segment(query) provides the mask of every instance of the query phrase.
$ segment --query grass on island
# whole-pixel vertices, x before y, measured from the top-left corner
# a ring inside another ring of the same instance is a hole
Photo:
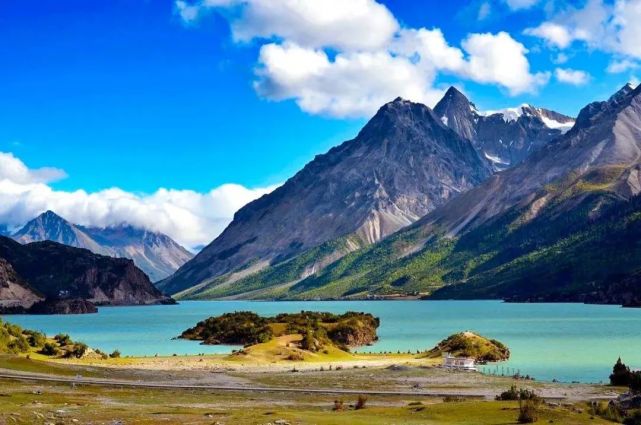
[[[504,344],[496,340],[487,338],[472,332],[467,331],[452,335],[438,343],[434,348],[425,353],[422,357],[433,358],[441,358],[445,353],[458,357],[468,357],[473,358],[478,361],[492,362],[508,360],[510,356],[510,351]]]

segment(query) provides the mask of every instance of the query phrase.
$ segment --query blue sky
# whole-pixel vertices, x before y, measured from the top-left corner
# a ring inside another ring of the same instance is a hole
[[[632,19],[641,8],[639,0],[622,1],[618,4],[597,0],[571,2],[526,0],[443,2],[407,0],[355,0],[359,8],[343,11],[337,1],[300,0],[298,10],[294,0],[250,1],[244,5],[235,0],[117,0],[102,2],[79,0],[24,0],[0,5],[0,150],[32,171],[51,166],[61,170],[57,177],[30,182],[44,185],[60,198],[80,189],[89,195],[115,187],[130,196],[143,197],[164,188],[203,194],[230,182],[260,192],[286,179],[316,155],[355,135],[378,105],[401,94],[432,104],[449,84],[460,86],[481,109],[496,109],[528,102],[573,115],[586,103],[606,97],[630,79],[634,80],[640,51],[630,40],[638,40],[639,22]],[[40,209],[63,202],[40,199],[36,206],[0,209],[0,219],[14,224]],[[445,44],[435,63],[428,63],[434,44],[421,45],[413,35],[422,28],[437,42],[439,31]],[[108,224],[123,217],[93,211],[75,220]],[[318,29],[313,23],[316,16],[304,17],[305,3],[325,4]],[[361,64],[377,71],[359,78]],[[203,238],[214,236],[226,219],[213,214],[222,223]],[[235,207],[252,197],[229,201]],[[482,68],[485,62],[505,74]],[[517,75],[509,84],[503,76]],[[429,49],[422,56],[412,50]],[[345,67],[335,66],[343,58]],[[181,231],[166,227],[168,233]],[[309,17],[311,24],[300,23]]]

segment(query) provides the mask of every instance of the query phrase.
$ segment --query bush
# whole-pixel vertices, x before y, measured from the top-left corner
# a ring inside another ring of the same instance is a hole
[[[54,338],[58,343],[61,347],[73,344],[73,342],[68,334],[57,334]]]
[[[21,327],[20,326],[8,323],[5,323],[4,326],[8,333],[12,336],[17,338],[22,336],[23,331]]]
[[[641,411],[637,411],[623,420],[623,424],[626,425],[641,425]]]
[[[363,395],[359,395],[357,399],[357,401],[354,408],[356,409],[354,410],[360,410],[365,408],[368,399],[367,397]]]
[[[624,364],[619,357],[613,368],[613,372],[609,377],[611,385],[616,386],[630,386],[631,373],[629,367]]]
[[[72,357],[79,358],[83,357],[89,347],[86,344],[82,343],[76,343],[72,346],[71,350],[67,351],[65,357]]]
[[[108,356],[111,358],[119,358],[121,357],[121,353],[116,349]]]
[[[11,341],[9,343],[7,346],[10,352],[15,354],[28,352],[30,348],[29,344],[26,338],[20,334],[20,335]]]
[[[25,331],[24,333],[29,336],[27,338],[30,346],[36,348],[44,346],[46,342],[46,337],[43,333],[35,331]]]
[[[499,395],[497,395],[495,399],[498,401],[512,401],[519,400],[519,391],[516,386],[512,385],[509,390],[503,392]]]
[[[609,421],[617,423],[622,423],[623,417],[621,411],[614,405],[610,403],[606,402],[591,402],[591,408],[590,413],[594,416],[598,416]]]
[[[40,351],[41,354],[49,356],[54,356],[59,355],[60,351],[56,345],[52,343],[48,342],[46,342],[43,347]]]
[[[533,423],[538,421],[539,415],[540,400],[530,399],[526,400],[519,400],[519,411],[518,422],[522,424],[529,423]]]
[[[632,372],[630,376],[629,388],[632,393],[641,393],[641,372],[636,371],[638,372]]]

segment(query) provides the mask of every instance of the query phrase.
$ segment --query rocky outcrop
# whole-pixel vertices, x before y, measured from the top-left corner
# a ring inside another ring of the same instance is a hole
[[[55,314],[80,314],[97,313],[98,311],[97,307],[92,303],[86,300],[80,299],[48,299],[46,300],[40,301],[32,305],[26,312],[30,314],[40,314],[44,315]]]
[[[487,178],[491,171],[489,162],[478,155],[471,143],[444,125],[429,107],[399,98],[383,106],[355,138],[317,157],[283,185],[271,193],[245,206],[236,213],[233,221],[218,238],[169,278],[159,283],[159,287],[172,294],[193,286],[256,264],[277,265],[311,249],[341,238],[348,239],[341,247],[324,253],[329,257],[340,250],[338,258],[350,251],[375,242],[411,223],[459,194],[468,190]]]
[[[5,259],[30,288],[48,299],[72,299],[76,298],[103,305],[131,305],[164,303],[172,301],[153,286],[147,276],[135,266],[132,260],[120,258],[113,258],[95,254],[85,249],[76,248],[49,241],[22,245],[8,238],[0,237],[0,256]]]
[[[3,258],[0,258],[0,313],[19,312],[31,307],[34,303],[43,299],[40,295],[25,282],[15,271],[10,263]]]
[[[193,255],[166,235],[126,225],[115,226],[103,228],[79,226],[71,223],[51,211],[47,211],[29,222],[22,228],[11,236],[22,244],[48,240],[79,248],[84,248],[98,254],[115,257],[132,259],[136,265],[146,273],[152,281],[158,281],[170,275],[186,262],[191,259]]]

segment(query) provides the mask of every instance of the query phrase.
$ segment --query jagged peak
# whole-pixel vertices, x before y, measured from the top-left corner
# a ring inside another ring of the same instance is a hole
[[[446,92],[442,99],[438,102],[434,109],[435,113],[439,116],[443,116],[452,108],[460,108],[472,111],[476,111],[476,106],[460,91],[455,87],[451,86]]]
[[[620,89],[611,96],[608,100],[609,103],[618,103],[622,101],[631,93],[635,90],[635,88],[631,82],[628,82]]]

